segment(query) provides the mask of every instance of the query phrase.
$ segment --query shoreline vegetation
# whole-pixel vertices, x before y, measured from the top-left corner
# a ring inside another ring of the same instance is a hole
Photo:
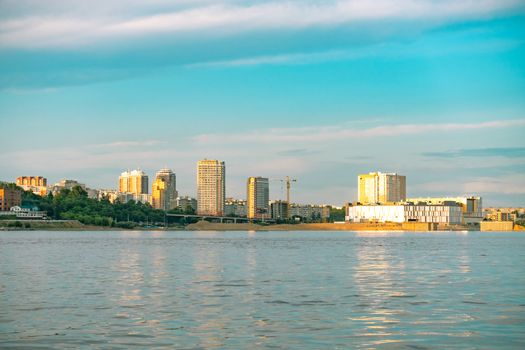
[[[47,220],[27,220],[4,217],[0,218],[0,230],[57,230],[97,231],[120,230],[158,230],[181,231],[437,231],[471,231],[480,229],[466,226],[442,227],[435,227],[427,223],[344,223],[344,211],[334,208],[331,213],[331,222],[323,223],[299,218],[299,223],[295,219],[273,224],[263,223],[224,223],[205,221],[189,217],[168,217],[163,210],[151,208],[151,205],[132,201],[125,203],[116,202],[112,204],[107,198],[97,199],[88,198],[87,193],[80,186],[75,186],[70,190],[64,189],[55,195],[51,194],[43,197],[36,195],[29,191],[22,191],[22,205],[36,208],[47,213]],[[194,214],[193,208],[173,209],[167,213],[186,214]],[[525,231],[523,226],[515,225],[514,231]],[[7,186],[17,186],[12,183]]]

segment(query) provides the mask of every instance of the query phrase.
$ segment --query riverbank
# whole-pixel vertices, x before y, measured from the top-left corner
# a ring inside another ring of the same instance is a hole
[[[172,226],[166,229],[169,231],[404,231],[408,232],[413,231],[431,231],[422,225],[410,227],[399,223],[317,223],[283,224],[263,225],[251,223],[219,223],[204,221],[199,222],[185,226]],[[5,231],[36,230],[63,231],[113,231],[144,230],[144,231],[167,230],[162,227],[137,227],[130,229],[104,226],[86,225],[74,220],[38,220],[26,221],[20,220],[21,226],[7,226],[8,221],[0,221],[0,230]],[[467,228],[458,226],[445,230],[460,231],[468,230]],[[525,227],[521,226],[515,225],[513,231],[525,231]]]
[[[397,223],[312,223],[290,224],[261,225],[250,223],[216,223],[204,221],[200,221],[196,223],[186,226],[186,230],[193,231],[403,231],[402,225]]]

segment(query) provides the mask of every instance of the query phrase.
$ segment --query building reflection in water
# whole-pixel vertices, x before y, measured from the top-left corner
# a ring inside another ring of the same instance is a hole
[[[357,235],[369,238],[365,241],[361,240],[356,249],[356,261],[353,267],[353,279],[359,301],[356,309],[352,310],[350,320],[363,327],[361,331],[356,334],[360,337],[370,337],[370,345],[377,345],[398,342],[392,329],[399,321],[399,315],[403,312],[391,306],[392,299],[408,296],[403,287],[403,281],[405,273],[405,262],[400,256],[391,254],[386,248],[382,238],[392,239],[393,233],[384,234],[380,233],[362,233]]]
[[[136,336],[148,333],[153,335],[161,332],[160,320],[146,318],[151,311],[163,309],[169,297],[166,285],[169,275],[166,269],[166,248],[158,240],[151,245],[146,243],[147,239],[142,232],[124,232],[125,237],[137,241],[127,245],[127,250],[121,250],[115,268],[117,275],[113,283],[118,292],[119,297],[115,303],[118,307],[115,318],[129,325],[126,329],[127,334]]]
[[[207,240],[211,237],[217,237],[217,232],[200,232],[196,234],[197,237],[204,236],[208,238],[197,245],[194,250],[192,278],[189,290],[191,302],[187,309],[188,316],[193,322],[196,325],[190,329],[190,335],[198,336],[200,348],[211,348],[223,346],[223,341],[222,330],[226,328],[227,319],[226,314],[223,310],[223,304],[220,299],[225,296],[221,294],[225,293],[222,287],[216,287],[222,283],[224,268],[222,264],[221,258],[218,254],[218,249],[209,248],[207,244],[213,244],[213,241]]]

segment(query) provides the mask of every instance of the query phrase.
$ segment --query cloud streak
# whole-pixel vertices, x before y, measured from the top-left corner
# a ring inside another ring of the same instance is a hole
[[[139,8],[136,13],[127,13],[114,7],[109,9],[109,13],[83,12],[68,7],[68,12],[46,13],[34,13],[28,16],[18,15],[0,20],[0,48],[22,48],[79,47],[102,41],[111,41],[155,35],[192,35],[202,33],[209,35],[234,35],[249,31],[302,30],[314,27],[331,27],[358,23],[380,21],[434,21],[438,24],[443,21],[490,16],[506,11],[522,7],[521,2],[516,0],[442,1],[425,0],[421,1],[405,0],[392,1],[384,0],[369,1],[365,0],[337,1],[324,3],[313,1],[275,1],[250,3],[224,2],[216,4],[198,3],[193,7],[185,3],[177,3],[170,7],[165,1],[154,2],[151,9]],[[5,6],[14,6],[12,2],[7,2]],[[122,2],[120,7],[125,8],[126,4]]]
[[[166,143],[166,142],[155,140],[147,140],[143,141],[118,141],[107,143],[89,145],[88,148],[104,149],[127,148],[147,147],[156,146]]]
[[[233,135],[215,134],[203,134],[195,136],[193,140],[198,143],[232,143],[255,142],[262,143],[285,142],[319,142],[340,140],[354,138],[393,137],[407,135],[427,134],[437,132],[449,132],[475,130],[483,129],[500,128],[521,127],[525,127],[525,119],[514,119],[512,120],[498,120],[475,123],[454,123],[432,124],[410,124],[386,125],[361,129],[344,126],[315,127],[299,128],[287,128],[264,130],[255,132],[241,133]]]
[[[442,152],[426,152],[422,153],[423,156],[441,158],[449,158],[472,157],[495,157],[516,158],[525,157],[525,147],[510,147],[506,148],[491,148],[469,149],[463,149],[453,150]]]

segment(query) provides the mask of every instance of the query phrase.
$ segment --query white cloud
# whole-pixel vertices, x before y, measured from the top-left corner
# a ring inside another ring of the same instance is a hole
[[[476,195],[495,194],[516,195],[525,194],[525,177],[521,174],[512,174],[495,177],[476,177],[462,181],[450,181],[428,182],[410,186],[410,193],[424,194],[448,196],[466,195],[464,196]]]
[[[525,194],[525,177],[521,174],[517,175],[513,175],[495,178],[478,178],[463,184],[463,191],[466,193],[491,193],[515,195],[516,194]]]
[[[476,1],[460,0],[431,1],[399,0],[395,1],[381,0],[371,1],[363,0],[322,2],[316,1],[274,1],[243,4],[238,2],[225,2],[209,4],[205,2],[199,2],[195,5],[191,2],[178,2],[173,5],[162,1],[153,2],[149,8],[133,2],[129,8],[127,2],[110,1],[110,6],[104,6],[104,2],[100,2],[103,10],[96,10],[99,4],[91,2],[89,7],[82,3],[76,7],[70,3],[61,8],[55,0],[55,12],[47,11],[40,6],[41,12],[27,10],[27,15],[19,11],[8,11],[16,5],[10,1],[3,3],[7,13],[14,12],[13,16],[0,21],[0,47],[19,47],[24,48],[47,47],[75,47],[101,41],[115,40],[121,38],[163,34],[186,34],[191,33],[236,34],[247,31],[301,29],[313,27],[330,27],[359,22],[382,21],[380,20],[440,22],[462,18],[477,18],[487,16],[522,6],[521,0],[482,0]],[[31,2],[25,1],[26,7],[30,9]]]
[[[432,124],[412,124],[386,125],[362,129],[345,126],[340,126],[296,128],[268,129],[260,131],[226,135],[222,134],[202,134],[194,137],[194,141],[201,143],[241,143],[248,142],[252,143],[257,142],[262,143],[285,142],[320,142],[354,138],[391,137],[395,136],[408,135],[423,134],[435,132],[445,132],[500,128],[521,127],[525,127],[525,119],[515,119],[513,120],[498,120],[475,123],[454,123]]]
[[[156,146],[162,144],[166,143],[165,142],[156,140],[146,140],[144,141],[116,141],[108,143],[96,144],[90,145],[87,147],[96,148],[111,148],[109,149],[117,148],[140,147],[145,147]]]

